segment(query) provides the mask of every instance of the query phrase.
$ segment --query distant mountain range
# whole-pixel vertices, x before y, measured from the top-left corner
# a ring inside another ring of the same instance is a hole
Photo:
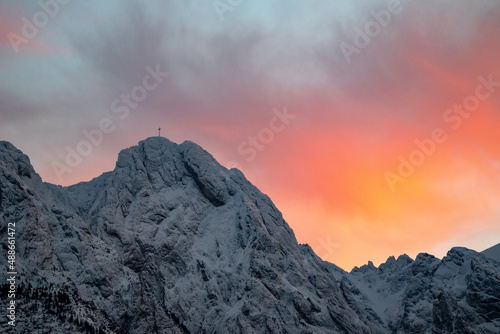
[[[370,263],[349,273],[319,258],[308,245],[299,245],[292,231],[271,199],[250,183],[240,171],[223,167],[208,153],[192,142],[176,144],[162,137],[153,137],[120,152],[115,169],[88,182],[65,187],[44,183],[31,165],[28,157],[8,142],[0,142],[0,222],[2,259],[7,259],[15,237],[15,263],[6,264],[0,273],[2,287],[0,330],[4,333],[338,333],[500,333],[500,244],[481,253],[463,248],[453,248],[441,261],[430,254],[421,254],[414,260],[404,255],[396,259],[392,257],[377,268]],[[11,301],[15,301],[15,320],[6,316],[12,313]],[[18,275],[7,274],[13,268]],[[17,287],[13,297],[11,286]]]

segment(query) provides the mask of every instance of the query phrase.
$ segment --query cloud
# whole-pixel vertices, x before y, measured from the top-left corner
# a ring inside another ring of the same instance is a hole
[[[318,235],[331,235],[331,241],[340,246],[327,258],[345,267],[372,259],[376,262],[398,253],[429,249],[464,232],[472,222],[494,220],[497,193],[499,151],[497,147],[500,91],[487,100],[455,131],[442,118],[446,110],[473,93],[481,75],[500,79],[497,63],[500,51],[493,38],[499,34],[500,5],[495,1],[462,0],[433,2],[401,1],[404,11],[391,17],[391,22],[348,64],[340,47],[342,41],[352,43],[356,27],[363,28],[373,17],[372,11],[387,10],[388,1],[341,1],[322,3],[295,1],[245,1],[224,15],[222,22],[210,2],[184,1],[149,2],[123,1],[69,3],[19,55],[14,55],[6,43],[5,32],[19,27],[19,18],[38,10],[37,3],[24,1],[15,6],[2,2],[1,20],[0,33],[0,71],[4,74],[0,80],[0,132],[32,157],[45,180],[58,182],[50,166],[53,161],[63,161],[66,146],[74,147],[84,138],[81,130],[96,128],[102,118],[110,118],[117,127],[82,165],[65,178],[65,184],[86,180],[112,168],[119,150],[153,134],[160,125],[164,134],[175,141],[196,140],[224,163],[237,161],[246,174],[276,201],[302,242],[316,243]],[[397,170],[400,155],[407,156],[415,149],[415,140],[429,137],[437,126],[444,129],[448,138],[425,163],[392,194],[384,178],[384,172]],[[148,68],[158,65],[170,76],[123,120],[109,109],[112,102],[141,83]],[[283,131],[274,134],[274,139],[250,162],[238,150],[239,144],[269,126],[274,110],[285,107],[297,117]],[[493,231],[491,225],[484,223],[484,230]]]
[[[139,2],[126,2],[124,6],[114,6],[116,19],[99,20],[72,32],[67,37],[71,46],[83,62],[83,68],[93,71],[100,75],[107,85],[111,86],[118,90],[127,90],[141,82],[147,66],[154,66],[161,63],[164,56],[162,52],[163,40],[168,34],[160,24],[155,24],[148,17]]]

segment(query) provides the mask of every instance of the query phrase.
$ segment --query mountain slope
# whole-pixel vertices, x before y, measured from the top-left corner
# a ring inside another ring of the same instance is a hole
[[[7,143],[2,143],[1,196],[2,228],[9,222],[16,222],[18,229],[18,271],[24,282],[48,292],[62,291],[69,296],[71,312],[94,327],[117,333],[264,333],[353,333],[372,333],[370,329],[348,305],[323,260],[305,257],[292,232],[270,199],[249,183],[239,171],[225,169],[200,147],[190,142],[177,145],[164,138],[150,138],[120,153],[115,170],[88,182],[65,188],[42,183],[29,164],[28,158]],[[28,328],[33,320],[20,318],[17,326]]]
[[[430,254],[419,254],[414,262],[409,256],[400,256],[397,260],[393,257],[377,268],[372,265],[356,268],[348,275],[337,276],[341,281],[341,289],[348,299],[373,309],[386,326],[394,333],[498,333],[500,326],[500,264],[474,251],[464,248],[453,248],[441,261]]]
[[[442,261],[423,253],[414,261],[408,257],[392,258],[378,268],[369,265],[347,273],[334,265],[323,261],[306,245],[299,245],[293,233],[272,201],[249,182],[239,170],[226,170],[208,153],[191,141],[178,145],[164,138],[153,137],[120,152],[115,169],[88,182],[66,187],[43,183],[30,164],[28,157],[7,142],[0,142],[0,238],[3,259],[7,256],[7,225],[16,223],[17,316],[15,329],[10,326],[6,317],[0,317],[1,333],[429,333],[496,333],[500,328],[500,269],[498,263],[476,252],[459,248],[453,249]],[[0,288],[2,310],[7,308],[9,285],[4,283]],[[0,280],[5,283],[8,276],[5,270],[0,272]]]
[[[481,252],[481,253],[489,258],[490,258],[497,261],[498,262],[500,262],[500,244],[498,244],[496,245],[491,247]]]

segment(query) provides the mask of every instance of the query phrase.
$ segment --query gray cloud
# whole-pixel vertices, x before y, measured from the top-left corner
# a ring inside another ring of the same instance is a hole
[[[74,32],[68,36],[69,43],[83,61],[85,67],[96,72],[104,81],[106,86],[122,91],[127,90],[141,82],[145,72],[146,67],[164,63],[165,56],[162,51],[163,41],[168,34],[162,25],[153,23],[139,2],[125,2],[124,7],[117,7],[115,13],[105,21],[92,24],[82,31]]]
[[[1,129],[20,119],[45,114],[47,122],[62,120],[70,122],[76,130],[63,128],[68,143],[61,141],[61,146],[78,142],[82,129],[94,126],[104,117],[114,116],[110,111],[111,102],[142,82],[146,67],[160,65],[162,70],[170,73],[168,79],[143,102],[123,127],[128,129],[133,120],[141,120],[145,128],[164,122],[190,133],[196,133],[200,123],[216,124],[238,129],[236,136],[245,136],[253,131],[257,124],[265,124],[273,107],[292,106],[302,114],[303,125],[329,126],[381,117],[381,111],[407,106],[404,112],[389,117],[409,120],[419,116],[414,97],[437,93],[437,84],[411,57],[419,57],[452,72],[462,72],[463,64],[480,63],[488,56],[480,54],[482,38],[477,32],[483,25],[491,27],[490,33],[498,33],[491,21],[500,6],[492,1],[485,1],[483,6],[468,5],[476,2],[460,0],[460,4],[469,11],[464,22],[452,16],[461,10],[451,6],[449,1],[426,3],[411,1],[412,13],[399,15],[351,64],[347,64],[339,48],[340,41],[352,39],[354,26],[363,24],[372,19],[369,12],[386,8],[389,1],[342,1],[326,3],[295,1],[245,1],[220,20],[211,2],[185,1],[105,1],[70,2],[21,55],[6,56],[0,64],[8,67],[12,77],[25,78],[26,68],[33,68],[35,74],[29,79],[19,79],[14,84],[1,77],[0,87],[9,87],[0,92]],[[39,7],[36,3],[24,1],[20,7],[28,18]],[[450,20],[449,32],[442,31],[441,18]],[[0,0],[2,8],[13,9],[13,5]],[[443,88],[440,94],[451,94],[446,98],[453,99],[455,95]],[[469,74],[474,76],[481,67],[474,65]],[[115,133],[116,137],[127,137],[128,133]],[[11,137],[12,141],[23,141],[22,137]]]

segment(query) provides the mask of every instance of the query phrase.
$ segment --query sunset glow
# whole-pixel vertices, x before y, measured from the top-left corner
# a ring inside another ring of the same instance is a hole
[[[66,185],[88,180],[114,168],[119,151],[157,133],[159,125],[164,136],[175,142],[192,140],[214,155],[223,166],[240,168],[259,189],[269,195],[289,223],[300,243],[309,243],[319,256],[347,270],[371,261],[378,265],[392,255],[430,253],[442,257],[452,246],[463,246],[480,251],[500,242],[500,35],[500,4],[495,1],[401,1],[401,13],[391,16],[391,21],[348,61],[339,46],[342,41],[355,45],[355,29],[375,19],[371,13],[387,9],[389,1],[338,1],[333,4],[290,2],[272,5],[264,1],[244,1],[221,19],[210,3],[176,1],[139,7],[136,2],[105,4],[71,3],[63,7],[37,35],[14,50],[9,33],[21,34],[23,19],[41,10],[36,3],[0,4],[0,140],[8,140],[32,158],[32,163],[45,182]],[[106,119],[110,129],[74,167],[67,164],[68,148],[76,152],[80,143]],[[126,113],[113,110],[113,101],[125,94],[139,94],[139,85],[147,95]],[[157,67],[168,75],[158,79],[150,72]],[[59,173],[54,162],[69,167]],[[92,14],[92,21],[81,16]]]

